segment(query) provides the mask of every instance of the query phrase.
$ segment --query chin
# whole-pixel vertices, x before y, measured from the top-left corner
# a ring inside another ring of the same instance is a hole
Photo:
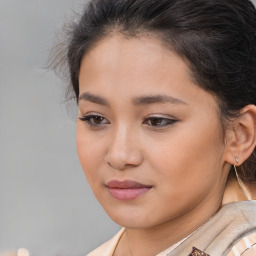
[[[119,225],[126,228],[136,229],[147,228],[154,226],[155,222],[152,218],[152,214],[148,212],[144,212],[139,210],[127,210],[123,209],[122,211],[121,211],[117,209],[113,210],[106,210],[107,213],[112,220]]]
[[[113,221],[119,225],[126,228],[131,229],[144,229],[152,227],[152,225],[150,225],[150,223],[144,220],[128,218],[120,218],[116,219],[112,218]]]

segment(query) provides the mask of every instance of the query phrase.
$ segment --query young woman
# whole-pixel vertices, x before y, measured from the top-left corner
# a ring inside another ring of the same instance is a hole
[[[252,3],[246,0],[94,0],[87,4],[77,23],[70,27],[62,44],[58,44],[53,66],[58,70],[67,62],[69,70],[70,86],[76,96],[79,114],[77,124],[77,148],[81,164],[92,190],[106,212],[115,222],[124,227],[114,238],[88,255],[92,256],[143,256],[166,255],[170,256],[207,255],[215,256],[228,255],[255,255],[256,211],[256,200],[222,204],[225,188],[234,182],[247,192],[246,185],[256,180],[256,159],[255,154],[256,134],[256,10]]]

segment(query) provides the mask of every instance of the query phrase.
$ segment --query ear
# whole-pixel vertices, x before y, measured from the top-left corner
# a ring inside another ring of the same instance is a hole
[[[227,130],[226,143],[226,148],[224,154],[225,161],[233,165],[237,165],[237,166],[241,165],[244,161],[248,159],[254,150],[256,145],[256,105],[247,105],[240,111],[240,115],[235,120],[232,129]],[[238,163],[236,162],[236,158],[238,159]]]

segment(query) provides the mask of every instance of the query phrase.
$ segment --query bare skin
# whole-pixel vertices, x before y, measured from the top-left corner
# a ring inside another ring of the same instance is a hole
[[[174,53],[167,50],[157,40],[146,38],[126,39],[118,34],[101,41],[83,57],[80,70],[79,83],[80,94],[79,103],[79,117],[77,125],[77,148],[80,161],[88,181],[97,199],[111,218],[120,225],[126,227],[126,231],[118,244],[115,255],[120,256],[137,255],[153,256],[186,237],[213,216],[221,206],[226,179],[231,165],[235,160],[235,155],[239,150],[240,162],[248,156],[239,149],[233,129],[227,133],[227,144],[223,143],[222,132],[219,120],[218,104],[214,96],[198,87],[191,78],[186,63]],[[114,180],[120,182],[131,181],[143,184],[143,193],[131,199],[131,191],[111,188],[108,184]]]
[[[249,199],[246,194],[243,190],[239,184],[236,180],[235,180],[228,183],[225,189],[225,194],[224,192],[223,200],[222,204],[224,204],[235,201],[243,201],[247,200],[256,199],[256,183],[246,183],[245,185],[250,196]]]

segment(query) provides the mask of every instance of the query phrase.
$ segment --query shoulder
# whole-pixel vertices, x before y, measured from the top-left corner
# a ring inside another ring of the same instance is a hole
[[[247,236],[251,234],[256,233],[256,201],[252,199],[252,201],[234,202],[229,203],[224,205],[214,216],[203,225],[179,246],[176,248],[170,256],[179,255],[189,255],[193,247],[194,247],[212,256],[227,255],[234,246],[242,239]],[[250,254],[246,255],[245,253],[249,253],[252,249],[248,248],[248,250],[241,255],[246,256],[251,256]],[[229,256],[240,256],[240,254],[234,254]]]
[[[256,254],[256,232],[254,233],[253,233],[244,237],[235,244],[230,251],[227,256],[241,256],[239,255],[248,256],[255,256]]]
[[[256,207],[256,200],[251,200],[247,201],[244,201],[228,203],[227,205],[224,205],[223,209],[220,213],[221,219],[214,224],[221,226],[222,230],[221,231],[214,240],[218,241],[218,245],[221,245],[227,248],[225,255],[230,256],[241,256],[239,255],[248,256],[255,256],[256,246],[256,213],[255,215]]]
[[[247,200],[249,201],[232,202],[225,205],[220,209],[219,213],[215,214],[219,217],[217,219],[223,220],[228,223],[232,223],[231,227],[235,230],[240,229],[242,233],[243,232],[244,232],[246,228],[248,232],[252,232],[256,227],[256,217],[255,213],[256,207],[256,200]],[[222,221],[217,221],[220,222]]]
[[[115,236],[108,241],[103,244],[88,254],[86,255],[89,256],[112,256],[119,241],[121,237],[124,232],[125,229],[123,227]]]

